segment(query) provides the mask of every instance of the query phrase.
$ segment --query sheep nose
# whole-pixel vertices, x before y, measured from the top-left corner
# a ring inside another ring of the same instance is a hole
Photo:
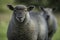
[[[23,17],[16,17],[20,19]]]

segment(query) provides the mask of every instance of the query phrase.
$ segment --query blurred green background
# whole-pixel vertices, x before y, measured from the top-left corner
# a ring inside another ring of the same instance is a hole
[[[38,5],[46,7],[52,7],[50,8],[54,7],[58,8],[57,9],[55,13],[54,14],[56,17],[58,21],[58,26],[57,31],[54,35],[52,39],[53,40],[60,40],[60,17],[59,19],[60,15],[60,11],[59,13],[60,9],[60,0],[37,0],[39,1],[35,0],[23,0],[25,1],[21,0],[0,0],[0,40],[7,40],[7,30],[10,19],[12,15],[12,11],[11,11],[7,8],[7,4],[17,5],[18,4],[22,4],[29,5],[33,4],[34,5]]]

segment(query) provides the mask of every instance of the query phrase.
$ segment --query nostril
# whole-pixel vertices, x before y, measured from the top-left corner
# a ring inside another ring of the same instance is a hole
[[[20,18],[22,18],[21,16]]]
[[[49,18],[49,15],[46,16]]]
[[[49,20],[49,16],[48,14],[46,20]]]

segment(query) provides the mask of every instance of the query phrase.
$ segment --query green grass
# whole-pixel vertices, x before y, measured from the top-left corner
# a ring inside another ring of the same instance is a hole
[[[6,28],[7,24],[8,23],[2,22],[1,21],[0,28],[0,40],[5,40],[6,38],[6,34],[7,26]]]
[[[54,40],[60,40],[60,14],[57,14],[56,16],[58,24],[57,32],[54,34],[53,39]]]
[[[0,40],[7,40],[7,36],[5,35],[7,35],[7,31],[8,25],[11,15],[12,14],[2,14],[1,12],[0,17]],[[60,40],[60,14],[59,14],[57,15],[56,15],[58,22],[58,27],[57,31],[54,35],[52,40]]]
[[[8,4],[12,4],[13,5],[14,4],[14,0],[0,0],[0,13],[4,13],[7,12],[8,7],[7,6]]]
[[[10,17],[10,14],[0,14],[0,40],[7,40],[7,35],[6,37],[7,33],[7,29]]]

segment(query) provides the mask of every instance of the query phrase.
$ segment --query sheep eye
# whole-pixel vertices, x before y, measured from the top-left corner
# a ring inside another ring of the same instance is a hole
[[[26,12],[27,12],[27,9],[23,10]]]
[[[24,11],[27,12],[27,10]]]

